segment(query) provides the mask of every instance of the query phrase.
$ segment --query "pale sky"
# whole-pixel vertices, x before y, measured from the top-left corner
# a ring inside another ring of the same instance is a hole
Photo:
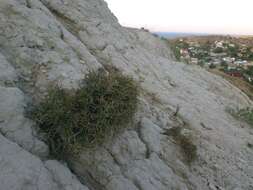
[[[111,10],[119,20],[120,23],[125,26],[136,27],[138,28],[143,27],[150,29],[151,31],[174,32],[194,32],[203,33],[238,34],[253,35],[253,0],[105,0],[108,4]]]

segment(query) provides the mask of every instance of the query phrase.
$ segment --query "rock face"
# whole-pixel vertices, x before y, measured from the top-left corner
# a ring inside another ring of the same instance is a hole
[[[70,190],[130,190],[217,190],[221,189],[232,190],[253,190],[253,150],[247,147],[247,143],[252,143],[253,135],[252,131],[247,124],[237,121],[226,112],[227,107],[243,107],[253,105],[248,97],[236,88],[221,78],[213,75],[197,67],[175,62],[172,57],[170,49],[165,42],[145,31],[121,27],[108,8],[105,2],[101,0],[0,0],[0,159],[0,189],[53,190],[63,189]],[[47,146],[37,132],[35,124],[25,116],[25,108],[31,101],[35,101],[42,97],[47,87],[53,83],[57,83],[68,89],[76,88],[78,83],[88,71],[96,69],[109,64],[114,65],[125,73],[134,77],[141,85],[140,105],[134,124],[113,139],[102,146],[91,150],[83,150],[79,158],[69,159],[69,166],[50,159]],[[197,148],[197,158],[191,165],[186,162],[181,150],[171,136],[164,135],[164,131],[173,127],[183,127],[185,133],[193,137],[193,142]],[[179,109],[178,115],[173,114]]]

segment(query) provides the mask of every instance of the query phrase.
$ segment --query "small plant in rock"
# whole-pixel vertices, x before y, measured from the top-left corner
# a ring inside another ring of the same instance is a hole
[[[251,149],[253,149],[253,144],[249,143],[247,143],[247,147]]]
[[[179,145],[184,156],[186,161],[189,163],[192,163],[197,157],[197,149],[196,145],[194,145],[191,138],[183,134],[182,133],[182,128],[180,127],[172,127],[174,128],[167,129],[163,134],[168,136],[172,136],[175,141],[177,145]]]
[[[230,114],[236,118],[246,122],[252,127],[253,127],[253,109],[251,108],[247,108],[243,109],[235,110],[231,109],[227,109],[227,110]]]
[[[101,70],[94,72],[90,72],[85,78],[77,91],[66,91],[59,87],[51,88],[43,101],[31,111],[31,118],[36,121],[40,128],[45,134],[52,154],[59,158],[69,153],[79,153],[81,147],[90,147],[102,143],[107,139],[111,137],[121,129],[127,125],[132,120],[137,108],[137,97],[138,95],[137,86],[131,77],[125,76],[119,71],[112,68],[107,72]]]

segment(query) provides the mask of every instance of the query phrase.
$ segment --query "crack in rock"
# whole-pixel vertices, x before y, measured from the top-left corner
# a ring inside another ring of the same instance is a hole
[[[143,137],[141,130],[142,125],[141,122],[141,121],[136,125],[138,125],[137,128],[136,132],[137,132],[139,138],[144,145],[145,145],[146,149],[146,153],[145,158],[148,159],[150,158],[151,152],[151,151],[148,144]]]
[[[130,181],[135,185],[137,189],[142,190],[140,186],[137,184],[136,184],[134,180],[132,180],[126,175],[125,174],[123,170],[122,166],[117,159],[113,153],[107,148],[104,149],[109,153],[113,160],[118,166],[120,169],[120,171],[123,177]]]

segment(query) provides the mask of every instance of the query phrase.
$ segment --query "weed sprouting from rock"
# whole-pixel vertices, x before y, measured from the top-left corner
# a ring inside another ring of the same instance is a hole
[[[182,152],[184,156],[186,161],[189,163],[193,162],[196,159],[197,155],[197,149],[196,145],[194,145],[191,138],[183,134],[182,133],[182,128],[180,127],[173,127],[169,129],[168,129],[163,133],[164,135],[171,136],[175,141],[177,145],[181,148],[181,152]]]

